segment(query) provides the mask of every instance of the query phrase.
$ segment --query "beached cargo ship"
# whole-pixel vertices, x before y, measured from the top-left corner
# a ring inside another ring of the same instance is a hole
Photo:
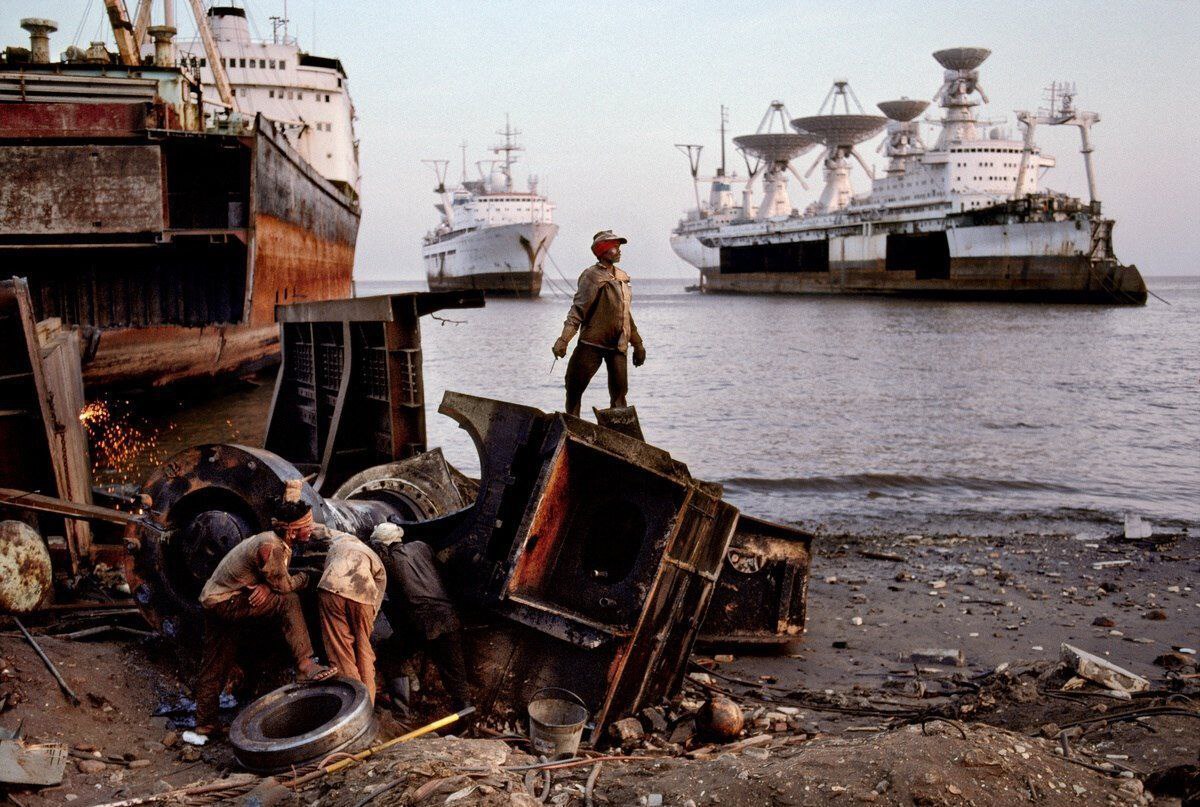
[[[981,48],[953,48],[933,54],[944,69],[944,81],[936,97],[944,111],[933,147],[925,146],[920,118],[929,102],[904,98],[878,104],[884,116],[865,114],[845,81],[836,81],[818,115],[790,119],[781,102],[774,102],[756,133],[733,139],[758,164],[749,182],[762,178],[763,196],[755,206],[748,185],[740,215],[730,222],[699,214],[677,228],[671,246],[700,270],[703,291],[724,293],[863,294],[1013,301],[1143,305],[1149,293],[1136,267],[1119,263],[1112,247],[1113,220],[1103,216],[1096,191],[1090,129],[1100,116],[1075,108],[1073,87],[1055,84],[1048,93],[1046,109],[1016,112],[1025,134],[1019,140],[976,116],[976,107],[987,98],[980,89],[978,68],[991,52]],[[1040,188],[1041,174],[1056,163],[1034,143],[1038,125],[1076,126],[1080,129],[1090,197],[1089,202]],[[787,187],[789,174],[804,182],[792,161],[814,148],[819,155],[808,174],[821,165],[825,181],[820,197],[801,211],[792,206]],[[886,131],[887,171],[877,177],[854,147]],[[849,178],[853,161],[872,175],[871,193],[856,196]]]
[[[50,61],[47,37],[55,28],[49,20],[23,20],[32,37],[30,50],[9,48],[0,67],[0,258],[5,274],[27,277],[38,319],[54,317],[81,330],[86,348],[84,375],[88,387],[147,386],[252,370],[278,360],[278,336],[273,312],[277,304],[349,296],[359,217],[357,166],[344,73],[339,62],[302,55],[293,41],[251,43],[242,8],[214,7],[203,20],[208,48],[197,56],[186,43],[173,43],[174,26],[147,26],[143,34],[156,40],[149,53],[142,53],[133,21],[114,18],[119,54],[111,55],[100,42],[84,51],[70,47],[59,62]],[[292,112],[305,101],[338,121],[337,131],[317,114],[298,121],[264,101],[288,93]],[[330,156],[320,163],[311,158],[319,151]]]

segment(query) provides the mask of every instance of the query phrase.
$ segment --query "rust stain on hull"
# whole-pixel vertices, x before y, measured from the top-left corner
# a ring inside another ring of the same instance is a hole
[[[108,330],[102,332],[95,358],[84,367],[84,382],[91,387],[116,386],[150,380],[152,386],[162,386],[191,379],[253,371],[278,359],[278,330],[275,326],[215,325],[204,327],[162,326]]]
[[[275,305],[350,297],[355,244],[325,240],[310,229],[268,214],[262,214],[255,217],[253,242],[256,247],[252,283],[250,321],[253,325],[275,327]]]

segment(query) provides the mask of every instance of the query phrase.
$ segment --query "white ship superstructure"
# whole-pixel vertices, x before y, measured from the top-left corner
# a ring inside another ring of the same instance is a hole
[[[301,50],[296,40],[287,33],[286,20],[272,17],[273,31],[270,41],[251,38],[245,8],[216,4],[207,10],[208,26],[220,56],[221,80],[227,83],[236,113],[251,120],[256,112],[275,122],[292,147],[323,177],[357,198],[360,184],[357,141],[354,130],[354,111],[345,70],[339,59],[312,55]],[[198,70],[208,114],[219,113],[231,106],[223,101],[218,79],[201,38],[175,41],[179,66]],[[143,55],[154,55],[154,42],[142,44]]]
[[[537,177],[528,177],[528,191],[516,191],[512,168],[522,147],[514,143],[517,132],[507,125],[500,133],[505,141],[491,150],[494,154],[503,155],[502,159],[477,163],[478,179],[466,180],[465,150],[462,183],[451,191],[445,185],[448,160],[429,160],[437,174],[440,201],[435,207],[441,218],[437,226],[424,237],[422,253],[430,290],[477,289],[489,295],[535,297],[540,294],[544,264],[559,227],[553,221],[555,205],[539,192]]]
[[[761,293],[868,293],[999,299],[1144,304],[1146,288],[1135,267],[1121,265],[1112,253],[1112,220],[1101,218],[1091,154],[1090,128],[1100,117],[1074,108],[1074,89],[1057,83],[1050,89],[1048,107],[1036,113],[1016,112],[1025,137],[1014,139],[1000,125],[979,119],[975,108],[988,100],[980,84],[978,68],[991,52],[981,48],[953,48],[933,54],[946,71],[935,99],[943,110],[938,137],[927,147],[920,117],[928,103],[905,98],[878,105],[886,117],[865,114],[846,81],[836,81],[817,115],[792,119],[791,130],[824,148],[803,177],[790,164],[804,149],[777,133],[759,133],[734,139],[741,149],[759,159],[748,183],[763,178],[763,199],[756,207],[747,202],[734,220],[698,237],[707,251],[696,262],[706,291]],[[1080,128],[1091,199],[1087,202],[1040,188],[1041,175],[1056,163],[1034,143],[1037,125],[1072,125]],[[802,211],[792,206],[786,185],[789,172],[802,182],[821,166],[825,181],[819,196]],[[877,176],[855,147],[884,131],[887,169]],[[851,179],[856,164],[871,177],[871,193],[856,196]],[[768,115],[782,106],[774,101]]]

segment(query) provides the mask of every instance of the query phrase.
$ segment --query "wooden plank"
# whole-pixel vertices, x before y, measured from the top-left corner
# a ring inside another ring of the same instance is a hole
[[[82,378],[79,335],[77,331],[60,331],[41,343],[43,375],[52,422],[49,434],[51,453],[59,495],[69,501],[82,504],[92,504],[92,481],[87,437],[79,416],[86,402]],[[65,523],[66,539],[73,549],[72,556],[78,559],[89,558],[92,538],[89,523],[69,518]]]

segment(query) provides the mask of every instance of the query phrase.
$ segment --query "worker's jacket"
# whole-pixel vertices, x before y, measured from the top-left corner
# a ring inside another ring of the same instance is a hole
[[[372,608],[374,613],[378,613],[386,591],[386,573],[382,562],[378,555],[355,536],[338,530],[326,529],[329,539],[329,545],[322,575],[317,586],[318,590],[326,591]]]
[[[394,617],[406,621],[421,632],[426,639],[435,639],[444,634],[459,629],[460,625],[455,609],[447,592],[430,545],[419,541],[405,541],[384,545],[374,541],[372,545],[385,565],[387,576],[388,604],[385,608],[390,620]]]
[[[642,341],[631,314],[631,292],[629,275],[615,265],[611,271],[599,262],[584,270],[578,281],[575,295],[562,332],[562,338],[568,341],[580,330],[580,343],[604,349],[626,352],[628,345],[640,346]]]
[[[292,555],[292,549],[272,531],[265,531],[242,541],[230,550],[220,562],[203,588],[199,599],[202,605],[209,606],[229,599],[241,591],[265,582],[277,594],[286,594],[305,587],[309,578],[306,573],[289,574],[289,565]]]

